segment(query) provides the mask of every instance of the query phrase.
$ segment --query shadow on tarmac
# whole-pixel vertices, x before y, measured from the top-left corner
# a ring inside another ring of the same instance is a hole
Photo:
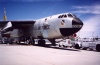
[[[46,44],[45,46],[40,46],[38,44],[33,45],[33,46],[45,47],[45,48],[53,48],[53,49],[59,49],[59,50],[78,51],[78,52],[82,52],[79,49],[73,49],[73,48],[62,48],[62,47],[52,46],[52,44]],[[30,46],[26,44],[1,44],[1,46],[16,46],[16,45],[25,45],[25,46]],[[32,45],[31,46],[32,46]]]
[[[47,44],[44,46],[40,46],[36,44],[35,46],[43,47],[48,48],[50,48],[62,50],[75,51],[82,52],[78,49],[68,48],[63,48],[50,45],[52,44]]]

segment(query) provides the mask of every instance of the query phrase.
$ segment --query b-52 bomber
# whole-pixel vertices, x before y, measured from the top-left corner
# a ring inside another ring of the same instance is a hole
[[[14,21],[4,20],[0,21],[1,36],[4,37],[12,38],[16,37],[17,34],[18,36],[17,35],[18,40],[15,42],[20,43],[21,39],[24,39],[25,41],[30,40],[26,43],[30,43],[34,45],[35,41],[34,39],[39,39],[38,41],[38,45],[45,45],[45,43],[46,43],[44,39],[48,39],[52,44],[53,45],[55,45],[55,39],[62,38],[69,36],[79,31],[83,26],[83,22],[77,17],[73,14],[71,13],[64,13],[60,14],[54,15],[47,17],[36,20],[28,20],[18,21],[20,20],[16,21],[18,20]],[[14,32],[14,30],[16,30],[17,28],[18,32]],[[6,19],[6,16],[3,17]],[[14,35],[12,35],[13,33]]]

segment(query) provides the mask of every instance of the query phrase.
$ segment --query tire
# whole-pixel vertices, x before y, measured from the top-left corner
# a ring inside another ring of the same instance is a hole
[[[65,45],[61,45],[65,48],[67,47]]]
[[[26,40],[26,44],[29,45],[30,45],[30,41],[28,40]]]
[[[77,49],[81,49],[80,48],[78,44],[75,44],[75,48]]]
[[[61,47],[60,43],[59,46],[60,47]]]
[[[99,53],[100,51],[100,44],[97,44],[96,47],[96,49]]]
[[[41,40],[38,40],[38,46],[41,46]]]
[[[13,44],[13,39],[11,37],[9,40],[9,44]]]
[[[41,40],[41,45],[44,46],[45,46],[45,42],[46,44],[45,40]]]
[[[35,40],[31,40],[30,43],[33,45],[35,45]]]
[[[45,46],[45,40],[38,40],[38,45],[41,46]]]

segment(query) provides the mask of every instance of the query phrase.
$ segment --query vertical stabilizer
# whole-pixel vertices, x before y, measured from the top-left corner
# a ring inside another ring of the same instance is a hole
[[[7,20],[6,13],[6,9],[4,7],[4,16],[3,20],[6,21]]]

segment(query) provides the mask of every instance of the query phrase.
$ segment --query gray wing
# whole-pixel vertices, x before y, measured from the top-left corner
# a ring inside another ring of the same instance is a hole
[[[0,30],[4,31],[9,31],[11,29],[25,29],[30,27],[34,25],[35,21],[31,20],[33,21],[4,21],[0,21]],[[8,23],[10,22],[11,24],[11,25],[10,27]],[[8,26],[8,27],[7,28],[7,26]],[[6,30],[4,30],[4,29],[5,29]]]

